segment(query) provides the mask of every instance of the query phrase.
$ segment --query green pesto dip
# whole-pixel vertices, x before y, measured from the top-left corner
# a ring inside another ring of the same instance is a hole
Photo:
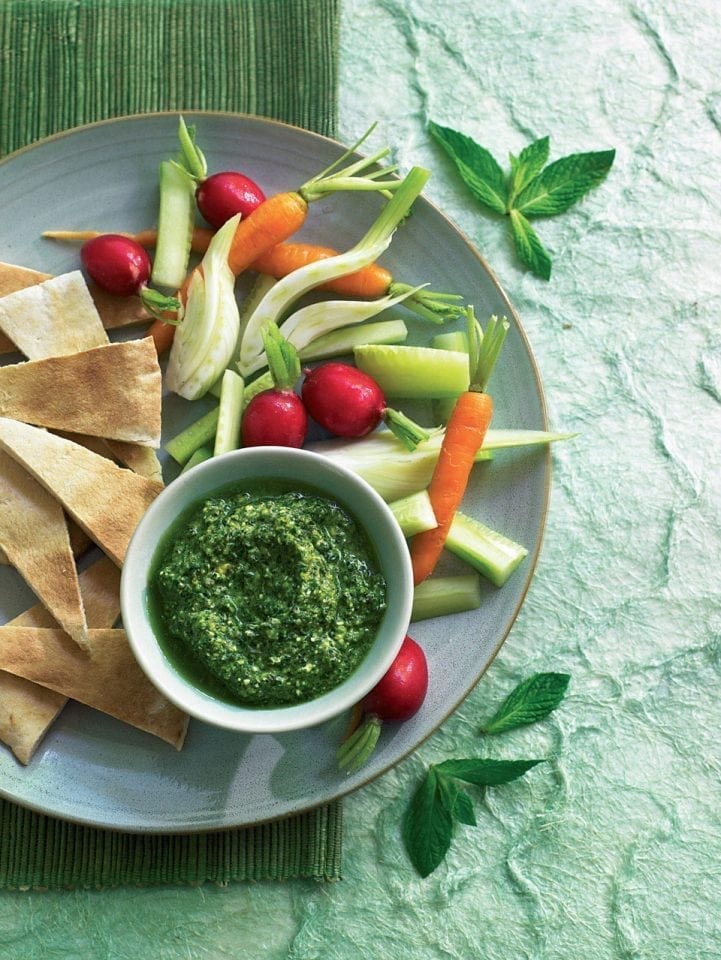
[[[166,654],[185,674],[210,692],[246,706],[269,707],[307,702],[339,685],[357,668],[371,647],[385,607],[386,585],[368,540],[352,516],[341,505],[312,490],[295,490],[264,484],[263,489],[238,489],[207,499],[184,514],[161,544],[153,564],[149,594],[150,611]]]

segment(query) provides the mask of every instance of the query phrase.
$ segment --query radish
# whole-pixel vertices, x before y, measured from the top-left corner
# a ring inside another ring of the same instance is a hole
[[[178,133],[180,145],[180,157],[177,164],[191,179],[195,184],[195,199],[199,211],[211,226],[218,229],[233,216],[240,213],[243,218],[248,215],[266,199],[264,192],[254,181],[241,172],[235,171],[223,171],[208,176],[206,157],[195,141],[195,126],[187,126],[182,116],[179,121]]]
[[[296,350],[282,335],[275,324],[269,324],[262,333],[270,372],[275,386],[258,394],[251,399],[244,413],[241,428],[242,442],[244,446],[272,445],[294,447],[302,447],[307,433],[307,415],[303,402],[293,389],[300,374],[300,364]]]
[[[149,281],[151,269],[151,260],[146,250],[135,241],[119,234],[103,234],[87,241],[83,245],[80,252],[81,261],[88,275],[101,287],[108,292],[125,297],[137,294]]]
[[[306,369],[301,394],[308,413],[320,425],[333,434],[341,437],[354,438],[365,436],[384,421],[411,451],[423,440],[428,439],[429,434],[404,415],[388,407],[383,392],[378,384],[372,377],[353,366],[339,362],[331,362],[312,369]]]
[[[122,234],[100,234],[88,240],[81,247],[80,256],[81,262],[88,276],[100,287],[109,293],[122,297],[139,296],[150,313],[157,317],[164,311],[177,311],[181,305],[176,298],[166,296],[148,287],[151,270],[151,262],[147,251],[133,239]]]
[[[195,196],[199,211],[209,224],[217,229],[238,212],[243,217],[247,216],[267,198],[257,183],[242,173],[235,171],[224,171],[213,174],[202,181],[197,188]]]
[[[383,722],[401,722],[409,719],[417,713],[424,701],[428,686],[428,668],[424,650],[407,634],[399,651],[390,668],[377,684],[355,708],[351,722],[351,731],[337,751],[337,757],[340,768],[352,773],[368,760],[376,747]]]

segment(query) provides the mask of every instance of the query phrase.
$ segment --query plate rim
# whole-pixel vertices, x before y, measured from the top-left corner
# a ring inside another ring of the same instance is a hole
[[[479,683],[505,643],[526,599],[533,580],[545,538],[552,484],[551,451],[548,444],[543,451],[544,479],[537,540],[533,552],[529,554],[523,588],[493,650],[479,674],[472,679],[425,734],[399,755],[361,780],[332,791],[332,795],[311,803],[300,802],[301,806],[276,815],[239,823],[201,826],[195,825],[167,827],[144,824],[135,826],[113,823],[87,816],[57,811],[44,804],[17,798],[0,783],[0,798],[36,813],[72,823],[116,833],[177,836],[204,835],[254,827],[311,813],[329,804],[342,800],[388,773],[418,750],[440,728],[468,697]],[[321,141],[341,150],[349,149],[340,140],[285,121],[253,114],[229,111],[188,109],[130,113],[77,125],[54,133],[23,146],[0,158],[0,168],[29,152],[83,132],[128,122],[180,117],[227,119],[231,121],[249,121],[265,126],[274,126]],[[419,201],[429,206],[460,239],[487,276],[513,322],[526,354],[531,369],[544,431],[549,427],[547,403],[537,360],[520,317],[492,268],[461,227],[431,200],[421,194]]]

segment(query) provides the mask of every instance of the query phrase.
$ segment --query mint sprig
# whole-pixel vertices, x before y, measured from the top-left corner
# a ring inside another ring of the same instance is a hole
[[[471,796],[454,781],[458,779],[483,787],[511,782],[521,776],[543,760],[500,761],[480,758],[466,758],[431,765],[411,800],[403,822],[403,840],[410,859],[420,876],[425,878],[439,866],[450,847],[456,823],[471,826],[477,825]]]
[[[408,805],[402,824],[402,839],[411,862],[421,877],[425,878],[439,866],[449,850],[457,824],[473,827],[477,825],[472,796],[456,781],[470,784],[483,790],[514,781],[545,760],[541,759],[506,760],[470,757],[449,759],[430,766]],[[566,673],[537,673],[521,682],[506,699],[498,710],[482,729],[486,733],[499,733],[544,719],[559,705],[565,694],[570,678]]]
[[[518,156],[509,155],[510,171],[507,176],[489,151],[464,134],[430,121],[427,127],[430,133],[452,159],[464,181],[476,199],[484,206],[497,214],[508,215],[518,258],[537,276],[548,281],[551,274],[551,258],[529,222],[529,218],[554,216],[566,211],[607,176],[615,157],[615,150],[575,153],[547,164],[550,148],[550,137],[543,137],[525,147]]]

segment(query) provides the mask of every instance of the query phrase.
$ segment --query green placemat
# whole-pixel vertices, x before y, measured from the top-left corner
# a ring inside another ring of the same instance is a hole
[[[342,807],[339,801],[296,816],[248,828],[203,834],[173,835],[129,834],[92,828],[47,817],[5,801],[0,802],[0,887],[10,890],[80,888],[108,888],[128,884],[140,886],[167,883],[199,884],[208,881],[223,884],[241,880],[285,880],[293,878],[340,879]]]
[[[339,0],[4,0],[0,5],[0,156],[64,128],[115,116],[164,110],[224,110],[261,115],[290,122],[327,135],[335,133]]]
[[[335,135],[337,111],[338,0],[3,0],[0,4],[0,156],[63,129],[114,116],[166,110],[216,110],[255,114],[289,122],[328,135]],[[247,879],[340,878],[341,806],[338,802],[285,820],[243,829],[188,836],[129,835],[64,823],[0,800],[0,888],[110,887],[125,884],[225,882]]]

